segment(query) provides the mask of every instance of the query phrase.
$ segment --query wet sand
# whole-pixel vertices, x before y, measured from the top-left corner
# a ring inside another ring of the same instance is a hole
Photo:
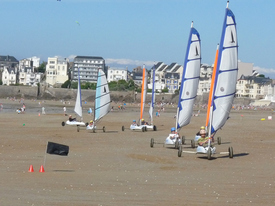
[[[275,205],[275,163],[275,140],[274,133],[275,119],[269,121],[267,116],[273,116],[273,111],[254,111],[248,110],[232,111],[229,119],[222,130],[217,132],[216,137],[221,137],[222,144],[216,146],[218,153],[228,151],[228,147],[233,147],[235,157],[231,159],[226,155],[216,154],[212,160],[207,160],[205,155],[183,153],[182,157],[177,157],[177,150],[170,148],[164,148],[162,144],[169,133],[171,127],[175,126],[175,118],[176,108],[169,107],[159,118],[154,118],[154,123],[157,127],[157,131],[140,132],[127,129],[122,133],[121,128],[123,124],[128,129],[133,119],[139,119],[139,108],[127,105],[124,111],[113,111],[103,118],[98,124],[98,128],[106,127],[106,132],[99,130],[94,133],[86,131],[84,127],[78,133],[76,127],[70,126],[61,127],[61,122],[67,120],[67,116],[63,115],[63,102],[47,101],[39,105],[38,101],[25,100],[26,108],[26,114],[18,114],[14,111],[21,104],[7,100],[1,100],[5,108],[0,112],[1,144],[0,156],[1,160],[0,174],[1,178],[0,195],[0,205],[26,206],[31,205],[37,206],[44,205],[62,206],[75,205],[81,206],[88,205],[217,205]],[[193,117],[190,124],[179,132],[188,139],[183,147],[183,151],[196,151],[190,147],[190,140],[205,121],[205,110],[201,110],[201,114],[197,117]],[[69,156],[50,155],[45,153],[48,140],[70,146]],[[87,112],[90,103],[86,103],[83,110],[85,123],[92,118]],[[67,113],[73,114],[74,102],[67,106]],[[150,138],[159,143],[150,149]],[[46,115],[41,114],[41,106],[46,107]],[[45,173],[40,173],[39,168],[44,164]],[[29,166],[33,164],[34,172],[28,172]]]

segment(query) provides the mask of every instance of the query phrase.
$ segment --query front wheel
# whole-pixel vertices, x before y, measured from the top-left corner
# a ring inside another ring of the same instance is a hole
[[[77,132],[81,131],[80,130],[80,127],[78,125],[77,127]]]
[[[157,131],[157,128],[154,124],[153,129],[155,131]]]
[[[107,131],[105,130],[105,126],[103,126],[103,132]]]
[[[207,156],[208,160],[211,160],[211,148],[209,147],[207,152]]]
[[[180,145],[178,149],[178,157],[181,157],[182,155],[182,146]]]
[[[65,122],[64,121],[60,124],[63,126],[65,126]]]
[[[122,125],[122,131],[126,130],[125,129],[124,125],[123,127]]]

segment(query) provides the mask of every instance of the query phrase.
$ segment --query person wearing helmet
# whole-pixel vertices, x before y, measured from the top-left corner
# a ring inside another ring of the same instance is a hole
[[[133,120],[132,125],[133,126],[137,126],[136,120]]]
[[[89,124],[90,127],[93,126],[93,120],[91,120]]]
[[[179,138],[179,134],[176,132],[176,128],[174,127],[172,127],[171,130],[170,136],[169,134],[171,140],[174,140]]]
[[[141,125],[148,125],[148,121],[147,123],[144,119],[141,119]]]

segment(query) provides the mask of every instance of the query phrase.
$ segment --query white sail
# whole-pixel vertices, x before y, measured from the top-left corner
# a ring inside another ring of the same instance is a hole
[[[151,122],[152,125],[153,123],[153,114],[155,103],[155,65],[153,66],[152,75],[152,98],[149,110],[149,114]]]
[[[82,118],[82,104],[81,91],[80,76],[79,67],[78,70],[78,83],[77,94],[75,106],[74,110],[76,114]]]
[[[140,122],[141,124],[141,119],[143,119],[143,116],[145,104],[147,91],[147,72],[145,68],[145,65],[143,65],[143,76],[142,85],[141,98],[141,102],[140,117]]]
[[[216,131],[222,127],[226,122],[229,116],[230,111],[232,107],[234,96],[236,91],[236,87],[238,70],[238,47],[235,16],[232,11],[227,7],[226,9],[225,16],[221,38],[218,57],[217,67],[212,105],[213,111],[212,110],[211,132],[212,133]]]
[[[197,90],[199,82],[200,71],[201,59],[201,53],[200,36],[197,30],[193,26],[193,21],[192,24],[188,42],[186,54],[185,58],[184,67],[182,78],[180,91],[179,98],[177,113],[177,119],[176,128],[178,129],[184,126],[189,124],[193,111],[193,106],[195,99],[197,95]]]
[[[107,114],[110,110],[110,96],[109,89],[105,74],[101,69],[98,70],[97,84],[96,91],[95,104],[94,115],[95,113],[94,119],[95,123],[97,121]]]

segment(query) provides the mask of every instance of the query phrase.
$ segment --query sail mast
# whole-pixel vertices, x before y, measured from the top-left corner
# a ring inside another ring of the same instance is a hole
[[[214,66],[212,74],[211,85],[209,94],[208,103],[207,115],[206,120],[206,125],[204,126],[208,127],[209,121],[210,110],[212,105],[213,95],[213,91],[215,79],[216,73],[217,63],[218,57],[219,47],[219,43],[217,46],[215,58]],[[210,127],[211,129],[211,126]]]
[[[150,122],[152,126],[153,124],[153,112],[155,104],[155,63],[153,67],[152,80],[152,98],[150,106],[149,113],[151,119]]]
[[[140,123],[141,125],[141,121],[143,117],[144,108],[145,104],[146,92],[146,88],[147,84],[146,86],[147,81],[146,76],[147,78],[146,72],[145,65],[143,65],[143,76],[142,83],[141,98],[141,103],[140,107],[141,105],[140,112]]]

